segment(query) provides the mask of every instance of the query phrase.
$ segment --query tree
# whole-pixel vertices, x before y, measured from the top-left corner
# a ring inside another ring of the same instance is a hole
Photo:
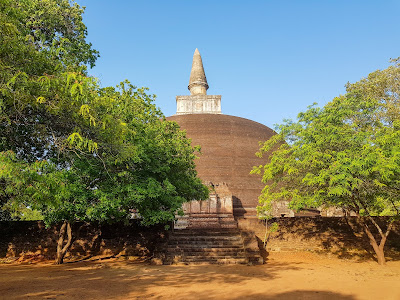
[[[100,88],[97,79],[87,75],[86,64],[93,65],[98,53],[85,41],[86,28],[82,22],[82,9],[77,5],[66,0],[48,1],[21,1],[16,3],[5,0],[0,0],[0,29],[4,35],[4,42],[0,48],[0,92],[2,96],[0,104],[0,197],[3,206],[18,215],[23,210],[29,209],[41,212],[46,225],[61,223],[56,262],[60,264],[73,241],[72,224],[77,221],[113,222],[130,219],[133,211],[139,214],[143,224],[148,225],[172,221],[183,203],[188,200],[208,198],[208,190],[197,177],[194,162],[196,150],[176,123],[165,121],[162,113],[154,105],[154,96],[146,95],[146,88],[138,89],[126,81],[115,87]]]
[[[265,232],[263,240],[263,245],[265,249],[269,240],[271,233],[273,233],[277,231],[279,227],[278,223],[277,222],[269,223],[274,217],[272,213],[273,210],[271,201],[268,203],[264,203],[264,205],[262,206],[258,206],[257,209],[257,215],[259,219],[264,221],[265,223]]]
[[[31,163],[39,159],[43,160],[54,158],[58,151],[53,138],[58,135],[65,135],[73,132],[73,128],[66,123],[71,121],[71,116],[63,112],[56,114],[55,109],[62,109],[59,104],[63,102],[65,108],[68,104],[72,89],[78,85],[62,86],[68,72],[82,74],[86,72],[86,64],[93,66],[98,55],[97,51],[91,48],[91,44],[86,42],[86,28],[82,21],[83,9],[78,5],[67,0],[47,1],[34,0],[30,1],[24,0],[18,1],[0,0],[0,152],[12,150],[20,160]],[[7,185],[4,179],[0,179],[0,206],[10,199],[5,193]],[[58,83],[63,92],[52,89],[54,93],[49,92],[49,87]],[[16,208],[17,204],[6,203],[6,206]],[[62,124],[63,128],[57,128],[58,124]],[[42,103],[47,101],[48,106]],[[43,96],[49,96],[48,100]]]
[[[299,113],[297,122],[287,121],[276,129],[279,133],[264,143],[258,155],[270,152],[269,161],[266,165],[253,168],[253,172],[262,174],[263,180],[266,184],[260,197],[260,207],[269,206],[275,201],[290,200],[290,207],[296,210],[313,207],[337,207],[354,212],[360,220],[374,250],[379,264],[385,264],[384,246],[395,220],[400,218],[400,149],[399,86],[400,64],[394,59],[395,64],[382,71],[377,71],[356,83],[347,85],[347,93],[334,99],[321,109],[313,105],[305,112]],[[386,216],[387,224],[383,229],[374,218],[374,216]],[[375,226],[381,237],[378,241],[371,232],[370,225]]]

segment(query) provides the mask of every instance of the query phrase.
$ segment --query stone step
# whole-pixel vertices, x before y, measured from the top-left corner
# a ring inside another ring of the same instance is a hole
[[[199,247],[187,245],[168,245],[166,249],[168,253],[172,253],[176,251],[181,252],[195,252],[199,254],[215,253],[219,253],[224,252],[234,253],[243,252],[244,248],[238,245],[239,246],[221,247]]]
[[[203,236],[185,235],[180,235],[178,236],[171,236],[169,240],[170,241],[175,241],[188,240],[196,242],[199,241],[211,241],[209,242],[216,241],[242,241],[241,237],[237,235],[231,236],[209,236],[201,235]]]
[[[199,236],[232,236],[232,234],[240,234],[239,230],[235,228],[236,229],[213,229],[215,230],[210,229],[206,230],[198,229],[189,229],[175,230],[172,235],[173,236],[183,235],[194,236],[192,235]]]
[[[213,258],[222,256],[227,257],[235,257],[233,258],[241,257],[245,257],[245,256],[244,252],[231,252],[227,251],[223,252],[210,252],[202,253],[190,251],[183,251],[181,252],[172,252],[168,254],[171,256],[179,256],[186,257],[188,256],[193,257],[197,256],[195,257]]]
[[[204,229],[208,229],[208,228],[212,229],[216,228],[225,229],[234,229],[238,226],[235,224],[217,224],[197,223],[193,223],[195,224],[190,224],[185,228],[194,228],[198,229],[199,228]],[[176,228],[179,230],[180,228],[182,229],[186,229],[181,227],[180,227]]]
[[[217,226],[220,224],[230,224],[237,225],[237,222],[234,220],[227,219],[223,220],[219,219],[218,220],[202,219],[191,219],[187,221],[190,224],[201,223],[217,225]],[[218,228],[220,227],[215,227]],[[184,223],[186,223],[185,221]]]
[[[186,263],[194,264],[198,263],[217,264],[246,264],[248,263],[246,258],[244,257],[232,257],[226,256],[206,257],[189,256],[185,257],[181,257],[178,261]]]
[[[233,215],[231,214],[212,213],[211,213],[192,213],[189,215],[187,215],[188,217],[193,218],[233,218]]]
[[[187,222],[190,224],[202,223],[216,225],[218,226],[220,224],[230,224],[237,225],[237,222],[233,220],[218,220],[200,219],[191,219]],[[217,226],[216,228],[218,228]]]
[[[240,240],[208,240],[198,241],[194,241],[190,239],[178,239],[174,240],[169,240],[168,245],[188,244],[199,245],[211,245],[209,246],[216,245],[220,245],[224,246],[235,245],[233,246],[239,245],[243,245],[243,242]]]
[[[178,245],[193,245],[197,247],[199,246],[213,248],[212,246],[214,245],[217,247],[222,247],[220,246],[228,247],[231,245],[235,247],[243,245],[243,242],[239,240],[229,240],[225,241],[221,240],[205,241],[197,241],[181,239],[182,240],[173,240],[168,242],[167,245],[173,246]]]
[[[231,228],[233,229],[237,227],[237,226],[238,225],[229,223],[225,224],[224,223],[204,222],[192,222],[190,223],[189,223],[187,228],[195,228],[204,229],[211,228],[209,229],[218,228],[224,229],[227,228]]]
[[[187,224],[192,226],[196,224],[196,225],[200,225],[205,226],[209,228],[220,228],[221,225],[229,224],[234,226],[238,226],[237,225],[236,221],[232,220],[218,220],[200,219],[190,219],[187,223]],[[185,223],[187,222],[183,222],[181,223]],[[197,228],[201,228],[203,227],[199,227]]]
[[[202,221],[217,222],[221,219],[217,217],[190,217],[189,220],[192,221]]]
[[[241,240],[241,237],[237,235],[203,235],[199,236],[195,235],[172,235],[174,236],[170,236],[169,240],[179,240],[183,239],[196,241],[201,240],[207,240],[211,241],[218,240]]]
[[[189,251],[199,253],[206,253],[204,254],[210,253],[214,253],[229,252],[236,253],[244,251],[244,249],[239,247],[231,246],[233,247],[210,247],[206,248],[194,247],[181,247],[179,245],[175,245],[175,246],[167,246],[168,252],[179,251]]]
[[[191,217],[184,220],[188,220],[217,220],[215,221],[222,220],[220,221],[229,220],[233,221],[235,220],[233,216],[227,217],[223,217],[217,216],[213,217],[205,216],[191,216]]]
[[[181,241],[179,242],[174,242],[168,243],[167,247],[172,246],[190,247],[197,248],[221,248],[226,247],[239,248],[243,247],[243,243],[241,242],[234,242],[236,243],[230,242],[211,242],[193,243],[189,241]]]
[[[175,233],[170,235],[169,237],[170,239],[181,238],[200,238],[205,239],[210,238],[215,239],[231,238],[233,237],[238,238],[242,237],[240,235],[236,233],[230,234],[225,234],[221,233],[215,234],[209,234],[201,233],[197,234],[185,233],[179,233],[178,229]]]
[[[199,240],[183,239],[184,238],[180,239],[170,240],[168,243],[168,245],[190,244],[195,245],[204,245],[204,246],[208,245],[212,246],[213,245],[218,245],[227,246],[232,245],[236,246],[239,245],[243,245],[243,244],[242,240]]]

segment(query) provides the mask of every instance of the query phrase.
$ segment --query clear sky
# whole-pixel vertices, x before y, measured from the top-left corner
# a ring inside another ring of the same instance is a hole
[[[390,58],[400,57],[400,0],[355,1],[345,0],[285,1],[187,0],[132,1],[108,0],[77,0],[78,4],[86,7],[84,21],[88,28],[88,39],[100,53],[96,67],[89,72],[100,79],[103,86],[115,85],[126,78],[138,87],[145,86],[150,88],[150,93],[157,95],[156,104],[167,117],[176,113],[175,95],[189,95],[187,88],[194,50],[198,48],[201,54],[209,86],[208,95],[222,95],[222,113],[247,118],[272,127],[286,118],[294,118],[314,102],[323,105],[334,97],[344,93],[347,81],[355,82],[374,70],[387,68]]]

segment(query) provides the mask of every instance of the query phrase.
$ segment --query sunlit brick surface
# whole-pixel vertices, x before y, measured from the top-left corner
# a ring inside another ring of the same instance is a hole
[[[233,195],[234,216],[250,216],[255,215],[255,209],[258,203],[258,197],[263,186],[260,176],[249,174],[253,166],[265,164],[266,159],[256,157],[255,154],[259,148],[259,141],[265,141],[273,135],[274,131],[267,127],[259,123],[246,119],[238,117],[220,114],[190,114],[188,115],[175,115],[167,118],[167,120],[176,121],[183,129],[187,131],[187,136],[192,139],[192,145],[201,145],[202,151],[200,158],[196,160],[197,170],[200,178],[204,181],[210,181],[214,183],[225,182],[228,186]]]

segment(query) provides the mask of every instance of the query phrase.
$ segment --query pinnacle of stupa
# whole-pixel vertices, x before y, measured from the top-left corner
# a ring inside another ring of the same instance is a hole
[[[201,94],[206,95],[207,91],[208,87],[209,88],[205,74],[202,61],[201,56],[197,48],[196,47],[195,53],[194,51],[192,66],[189,83],[188,88],[192,96],[193,95],[199,95]]]

